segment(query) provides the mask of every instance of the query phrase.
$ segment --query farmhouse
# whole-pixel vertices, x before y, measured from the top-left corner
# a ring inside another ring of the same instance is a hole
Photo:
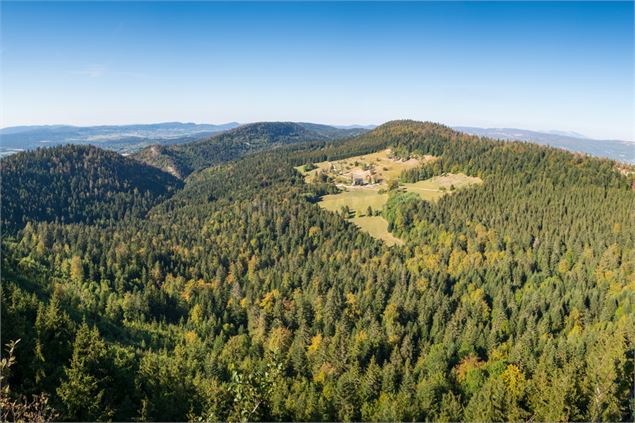
[[[366,184],[363,177],[355,176],[353,176],[352,181],[352,185],[355,186],[359,186],[364,185]]]

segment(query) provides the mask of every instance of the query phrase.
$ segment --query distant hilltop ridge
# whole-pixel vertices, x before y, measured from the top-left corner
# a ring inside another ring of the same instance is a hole
[[[487,128],[464,126],[453,126],[452,128],[459,131],[476,135],[502,139],[512,139],[522,141],[552,140],[565,139],[571,139],[593,141],[605,141],[620,142],[635,143],[635,140],[599,139],[591,138],[579,133],[572,131],[560,131],[556,130],[542,131],[529,130],[516,128]]]
[[[164,122],[148,124],[82,126],[62,125],[41,125],[8,127],[0,129],[0,157],[24,150],[29,150],[44,146],[67,144],[92,144],[124,154],[130,154],[152,145],[159,145],[163,146],[183,144],[207,138],[238,127],[252,125],[233,122],[218,124],[200,124],[189,122]],[[470,134],[504,140],[526,141],[565,149],[575,152],[580,152],[600,157],[605,157],[627,163],[635,163],[635,142],[620,140],[602,140],[592,139],[578,133],[569,131],[537,131],[514,128],[487,128],[463,126],[454,126],[453,129]],[[341,130],[358,131],[366,131],[374,129],[377,125],[370,124],[366,125],[326,125],[295,122],[310,131],[317,129],[323,134],[342,136]]]
[[[178,177],[184,177],[197,170],[237,158],[249,153],[284,145],[312,141],[329,141],[351,137],[365,133],[366,129],[345,129],[324,125],[309,123],[285,122],[259,122],[239,126],[232,129],[195,142],[177,145],[150,146],[134,154],[133,158],[166,171]]]
[[[551,146],[565,149],[574,152],[579,152],[599,157],[604,157],[628,163],[635,163],[635,142],[631,141],[617,140],[601,140],[588,138],[583,135],[572,132],[554,131],[542,132],[513,128],[487,128],[454,126],[453,129],[470,134],[479,136],[483,136],[495,139],[533,142],[538,144]]]
[[[120,153],[132,153],[152,144],[177,144],[189,142],[241,126],[236,121],[218,125],[175,122],[164,122],[151,124],[111,125],[88,126],[84,127],[65,125],[46,125],[9,127],[0,129],[0,154],[5,155],[24,150],[29,150],[44,146],[48,146],[68,144],[89,144],[116,151]]]
[[[145,124],[105,125],[84,126],[68,125],[27,125],[7,127],[0,129],[0,134],[5,135],[18,133],[44,131],[60,133],[69,132],[76,132],[80,133],[85,132],[131,131],[138,130],[180,130],[187,129],[210,130],[222,130],[234,128],[240,125],[238,122],[231,122],[223,124],[199,124],[191,122],[165,122]]]

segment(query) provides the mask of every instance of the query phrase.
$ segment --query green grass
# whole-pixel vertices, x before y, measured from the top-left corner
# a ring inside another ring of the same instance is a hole
[[[383,241],[388,245],[402,245],[404,242],[387,231],[388,226],[387,222],[382,216],[365,216],[369,205],[373,211],[382,210],[388,199],[388,193],[378,193],[382,188],[386,189],[384,184],[370,186],[356,187],[347,187],[346,191],[335,194],[324,196],[318,204],[324,209],[334,212],[339,212],[346,205],[353,213],[353,219],[348,219],[361,229],[374,237]],[[470,185],[482,183],[481,179],[477,177],[471,177],[464,174],[446,174],[415,183],[402,184],[401,188],[419,195],[423,199],[429,201],[436,201],[443,196]],[[454,190],[450,189],[454,185]]]
[[[306,172],[303,165],[294,168],[304,176],[306,182],[310,183],[318,173],[325,172],[342,188],[346,188],[341,193],[323,196],[319,203],[320,207],[333,212],[340,212],[343,207],[347,207],[353,212],[350,221],[364,231],[376,238],[382,240],[388,245],[402,245],[403,241],[392,235],[388,230],[388,223],[382,216],[366,216],[369,205],[375,211],[381,211],[388,200],[388,193],[378,191],[387,189],[387,182],[393,179],[397,179],[404,170],[419,166],[425,162],[436,160],[434,156],[426,156],[403,161],[390,158],[390,149],[336,161],[315,163],[316,168]],[[413,183],[402,184],[401,189],[418,194],[420,198],[429,201],[436,201],[444,195],[473,184],[482,183],[480,178],[468,176],[461,174],[448,174]],[[376,183],[359,187],[350,185],[353,176],[372,175]]]
[[[391,234],[388,230],[388,223],[382,216],[365,216],[369,205],[373,210],[381,210],[387,201],[388,197],[387,193],[380,194],[378,186],[371,188],[357,188],[342,192],[338,194],[324,196],[318,204],[324,209],[335,212],[339,212],[343,206],[348,206],[354,215],[365,214],[360,217],[355,217],[348,219],[362,230],[370,234],[374,238],[382,240],[388,245],[402,245],[403,241]]]
[[[379,194],[379,188],[356,188],[336,194],[324,196],[318,204],[326,210],[339,212],[343,206],[347,206],[353,211],[360,212],[365,214],[369,206],[374,210],[381,210],[385,204],[388,198],[388,193]]]
[[[412,184],[403,184],[403,186],[407,192],[411,192],[415,193],[419,195],[421,199],[433,202],[437,200],[446,194],[446,192],[441,191],[437,189],[429,188],[425,186],[418,186],[419,182]]]
[[[455,191],[470,185],[483,183],[481,179],[477,177],[473,177],[460,173],[458,174],[448,174],[441,176],[437,176],[426,180],[413,183],[408,183],[402,184],[406,191],[417,193],[422,199],[430,201],[436,201],[444,195],[453,192],[451,189],[454,186]]]
[[[362,217],[356,217],[350,220],[353,223],[362,230],[368,233],[374,238],[382,240],[389,246],[396,245],[403,245],[403,241],[391,234],[388,230],[388,223],[382,216],[364,216]]]
[[[306,172],[303,165],[294,168],[304,176],[307,183],[312,182],[315,176],[321,172],[325,172],[338,183],[346,185],[350,184],[353,176],[364,177],[372,175],[373,179],[380,184],[385,184],[392,179],[397,179],[403,170],[414,168],[428,162],[436,160],[433,156],[414,157],[407,161],[397,160],[390,157],[391,153],[391,149],[386,149],[381,151],[364,155],[356,156],[345,159],[330,162],[330,161],[315,163],[316,169]]]

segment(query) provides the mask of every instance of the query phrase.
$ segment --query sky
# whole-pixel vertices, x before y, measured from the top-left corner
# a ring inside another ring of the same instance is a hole
[[[1,95],[0,126],[43,124],[97,125],[178,121],[204,123],[245,122],[273,120],[304,121],[332,124],[376,124],[395,119],[429,120],[451,125],[575,131],[594,138],[634,140],[634,85],[633,81],[634,21],[633,2],[530,2],[414,2],[400,3],[360,2],[282,3],[150,2],[0,2],[0,45]]]

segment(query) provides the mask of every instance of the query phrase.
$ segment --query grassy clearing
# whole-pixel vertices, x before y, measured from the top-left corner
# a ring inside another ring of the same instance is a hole
[[[368,233],[374,238],[382,240],[389,246],[396,245],[403,245],[404,242],[400,239],[388,232],[388,223],[382,216],[364,216],[362,217],[356,217],[350,220],[353,223],[362,230]]]
[[[426,162],[436,160],[433,156],[414,157],[408,160],[402,160],[391,157],[391,150],[387,149],[379,152],[363,155],[353,157],[336,161],[327,161],[314,164],[315,168],[307,171],[304,166],[299,166],[294,168],[305,176],[305,180],[308,184],[321,172],[325,173],[334,180],[336,184],[343,185],[351,185],[355,179],[361,179],[364,184],[375,185],[384,185],[392,179],[398,178],[402,171],[416,167]]]
[[[437,176],[426,180],[413,183],[406,183],[402,185],[407,192],[413,192],[418,194],[422,199],[430,201],[436,201],[444,195],[468,186],[482,183],[481,178],[468,176],[462,173],[457,174],[448,174],[441,176]]]
[[[430,188],[417,186],[417,184],[403,184],[403,186],[407,192],[411,192],[415,193],[419,195],[421,199],[429,201],[434,202],[446,194],[446,192],[441,191],[437,189],[432,189]]]
[[[304,175],[306,183],[311,183],[318,174],[324,173],[342,189],[341,193],[324,196],[318,204],[324,209],[334,212],[340,212],[344,206],[349,208],[353,217],[349,220],[372,236],[383,241],[388,245],[402,245],[403,241],[388,232],[388,223],[382,216],[367,216],[368,206],[374,211],[382,210],[388,199],[387,187],[390,180],[397,179],[403,171],[437,159],[432,156],[417,157],[406,160],[392,159],[390,148],[382,151],[331,162],[327,161],[313,164],[313,169],[308,170],[303,166],[297,166],[296,170]],[[482,183],[481,179],[463,174],[446,174],[415,183],[402,184],[401,189],[418,194],[423,200],[436,201],[444,195],[473,184]]]
[[[354,212],[366,213],[369,206],[374,210],[381,210],[385,204],[388,198],[388,193],[378,193],[380,188],[371,188],[361,187],[359,188],[352,188],[337,194],[324,196],[319,203],[320,206],[329,211],[339,212],[342,208],[346,206]]]

